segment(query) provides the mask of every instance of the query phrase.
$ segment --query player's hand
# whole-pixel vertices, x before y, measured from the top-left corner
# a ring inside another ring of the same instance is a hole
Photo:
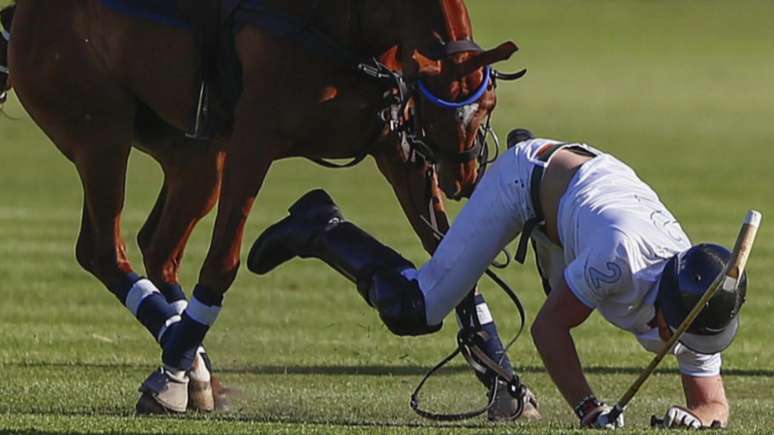
[[[659,419],[654,416],[651,420],[651,426],[658,428],[692,429],[699,429],[704,425],[698,416],[688,409],[680,406],[672,406],[667,410],[663,419]]]
[[[624,427],[624,417],[622,412],[613,420],[610,415],[613,409],[610,405],[602,404],[585,415],[581,422],[581,428],[604,429],[614,429]]]

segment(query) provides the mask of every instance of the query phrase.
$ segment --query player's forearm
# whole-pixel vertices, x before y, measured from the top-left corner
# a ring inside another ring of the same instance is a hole
[[[575,407],[586,397],[593,393],[583,373],[574,343],[569,329],[553,324],[538,315],[531,329],[533,340],[545,366],[557,387],[571,407]]]
[[[729,417],[729,405],[725,393],[721,376],[705,377],[694,377],[683,375],[682,380],[686,398],[686,407],[701,420],[703,426],[710,426],[714,421],[718,421],[722,426],[726,427]]]

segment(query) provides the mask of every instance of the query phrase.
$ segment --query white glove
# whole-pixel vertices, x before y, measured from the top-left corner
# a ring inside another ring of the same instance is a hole
[[[703,424],[700,418],[688,409],[680,406],[672,406],[667,410],[663,420],[657,421],[656,426],[664,428],[695,429],[702,428]]]
[[[581,427],[585,428],[602,429],[614,429],[624,427],[624,417],[621,412],[615,420],[611,420],[611,413],[613,409],[610,405],[602,404],[587,414],[581,421]]]

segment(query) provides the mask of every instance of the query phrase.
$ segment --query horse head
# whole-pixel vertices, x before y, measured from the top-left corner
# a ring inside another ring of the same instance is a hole
[[[473,42],[472,28],[467,8],[462,0],[412,1],[394,2],[396,8],[393,12],[401,17],[397,22],[400,42],[382,57],[382,62],[392,68],[400,68],[414,91],[413,97],[405,109],[410,132],[409,141],[414,149],[436,167],[440,186],[449,199],[459,199],[470,195],[482,175],[489,158],[486,141],[489,134],[493,134],[489,122],[496,104],[495,83],[497,79],[513,80],[521,77],[526,71],[511,75],[497,73],[491,66],[495,63],[509,59],[519,48],[512,42],[506,42],[491,50],[483,50]]]
[[[495,84],[496,74],[491,65],[499,61],[508,59],[518,49],[514,43],[508,42],[488,51],[465,53],[441,60],[433,60],[416,51],[413,56],[419,67],[420,77],[418,84],[420,91],[415,107],[417,119],[422,120],[427,141],[436,149],[438,174],[440,186],[448,198],[457,199],[470,195],[483,174],[483,167],[488,161],[486,138],[490,128],[489,121],[496,104]]]

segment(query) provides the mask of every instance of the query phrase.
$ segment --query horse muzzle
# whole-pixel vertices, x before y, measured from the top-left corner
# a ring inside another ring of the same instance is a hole
[[[478,180],[478,166],[476,162],[470,162],[466,164],[454,164],[446,165],[442,163],[439,166],[439,174],[438,178],[439,186],[448,199],[456,201],[470,197],[474,190]]]

